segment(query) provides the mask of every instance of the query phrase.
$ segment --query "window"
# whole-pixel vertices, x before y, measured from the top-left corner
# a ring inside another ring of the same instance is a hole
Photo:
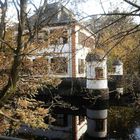
[[[68,42],[68,38],[64,37],[60,37],[59,42],[59,44],[66,44]]]
[[[116,68],[117,67],[113,66],[112,71],[112,73],[115,73],[116,72]]]
[[[68,38],[67,37],[63,37],[63,44],[69,43],[68,42]]]
[[[33,65],[34,71],[33,69],[32,74],[36,74],[35,73],[40,75],[40,74],[44,73],[48,73],[49,68],[48,70],[49,64],[48,59],[43,57],[40,57],[33,60]],[[40,68],[40,69],[39,70],[39,68]]]
[[[64,44],[68,43],[68,33],[65,29],[62,34],[63,41],[63,45]]]
[[[105,119],[96,119],[95,122],[96,125],[94,126],[96,126],[95,129],[96,132],[100,132],[105,130]]]
[[[56,30],[51,30],[50,33],[50,44],[56,45],[57,44],[66,44],[68,41],[68,31],[67,33],[66,29],[54,29]]]
[[[97,67],[95,69],[95,75],[96,79],[103,79],[104,77],[103,68]]]
[[[65,114],[56,114],[52,116],[56,119],[55,122],[52,123],[53,125],[58,126],[63,126],[63,127],[68,125],[68,116]]]
[[[84,73],[84,68],[85,70],[84,65],[84,59],[78,59],[78,73],[80,74]]]
[[[51,46],[53,44],[57,44],[58,42],[58,34],[57,30],[51,30],[49,35],[49,39]]]
[[[52,69],[53,73],[60,74],[66,74],[68,71],[68,63],[67,58],[63,57],[53,57],[51,60],[51,71]]]
[[[48,32],[46,31],[41,30],[37,35],[36,38],[41,41],[48,41]]]

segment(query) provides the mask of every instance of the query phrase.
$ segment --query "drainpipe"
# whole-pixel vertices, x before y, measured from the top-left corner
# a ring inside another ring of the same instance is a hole
[[[107,108],[108,110],[109,92],[108,88],[107,73],[107,66],[106,62],[107,60],[108,59],[104,58],[104,54],[95,53],[93,54],[88,54],[86,58],[87,64],[87,76],[86,87],[90,95],[91,93],[92,97],[96,98],[94,101],[87,106],[87,129],[86,136],[90,139],[102,139],[107,138],[107,117],[108,113]]]

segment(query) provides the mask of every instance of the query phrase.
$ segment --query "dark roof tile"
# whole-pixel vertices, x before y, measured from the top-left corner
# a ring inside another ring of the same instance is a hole
[[[45,26],[43,25],[59,24],[63,24],[67,23],[65,24],[70,23],[76,21],[74,16],[73,12],[69,10],[64,6],[58,2],[56,3],[48,4],[45,6],[40,7],[39,10],[37,10],[35,14],[30,18],[30,21],[33,25],[36,21],[37,19],[37,25],[41,25]]]

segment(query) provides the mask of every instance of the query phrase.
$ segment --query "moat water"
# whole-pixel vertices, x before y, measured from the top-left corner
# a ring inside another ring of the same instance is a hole
[[[108,120],[108,134],[109,140],[140,140],[140,110],[135,110],[134,108],[126,107],[110,107],[109,111]]]
[[[140,110],[133,108],[133,107],[111,106],[108,111],[108,136],[107,140],[140,140]],[[39,136],[32,138],[30,136],[29,140],[47,140],[47,138],[43,137],[37,137]]]

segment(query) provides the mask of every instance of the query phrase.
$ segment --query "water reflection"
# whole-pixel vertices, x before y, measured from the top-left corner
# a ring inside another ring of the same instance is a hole
[[[139,140],[140,140],[140,126],[136,127],[133,134],[132,135],[133,137]]]
[[[108,122],[108,131],[109,139],[112,140],[140,140],[140,111],[137,111],[132,108],[126,107],[112,107],[109,109]]]
[[[110,107],[108,111],[108,138],[105,140],[140,140],[140,110],[138,111],[137,112],[134,108],[126,107]],[[39,136],[31,135],[30,132],[28,136],[26,132],[25,135],[22,135],[23,138],[35,140],[47,140],[48,138],[44,136]],[[84,139],[83,139],[81,140],[86,140]],[[90,140],[95,140],[93,139],[92,139]],[[35,134],[37,134],[36,132]]]

